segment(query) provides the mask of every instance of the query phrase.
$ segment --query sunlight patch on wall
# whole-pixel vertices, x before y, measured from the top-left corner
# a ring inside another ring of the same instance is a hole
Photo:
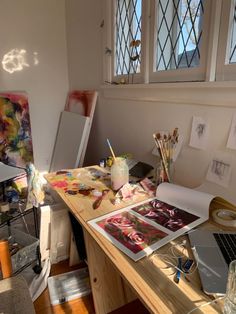
[[[27,51],[23,49],[15,49],[17,48],[13,49],[4,55],[2,61],[2,66],[5,71],[11,74],[17,71],[21,71],[26,67],[30,67],[30,65],[27,61]],[[39,53],[35,52],[33,54],[33,60],[32,62],[35,66],[39,64],[38,54]]]
[[[33,55],[34,55],[33,60],[34,58],[34,65],[38,65],[39,64],[38,53],[39,52],[34,52]]]

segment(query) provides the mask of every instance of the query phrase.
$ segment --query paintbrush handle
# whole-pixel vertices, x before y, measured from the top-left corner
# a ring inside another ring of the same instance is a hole
[[[98,200],[94,200],[96,201],[93,203],[93,209],[97,209],[100,205],[102,201],[103,197],[103,196],[100,197],[96,199]]]
[[[157,139],[156,138],[154,135],[154,140],[160,155],[163,163],[164,168],[168,181],[169,182],[170,182],[170,178],[167,164],[166,158],[161,147],[159,142],[161,142]]]
[[[93,209],[96,209],[100,206],[103,199],[109,191],[110,190],[103,190],[102,194],[101,196],[97,198],[93,204]]]

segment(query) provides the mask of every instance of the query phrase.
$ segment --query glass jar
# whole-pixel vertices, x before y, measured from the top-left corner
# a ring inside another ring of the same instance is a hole
[[[117,157],[111,167],[111,186],[114,191],[118,191],[123,185],[129,182],[129,171],[128,166],[125,159]]]
[[[231,262],[229,266],[228,279],[227,284],[226,295],[225,300],[223,313],[226,314],[236,314],[236,260],[235,260]]]
[[[162,160],[160,159],[159,158],[156,167],[156,171],[155,180],[157,185],[164,182],[173,182],[174,172],[174,164],[172,160],[169,161],[166,165],[167,171],[168,169],[169,178],[167,177],[164,165]]]

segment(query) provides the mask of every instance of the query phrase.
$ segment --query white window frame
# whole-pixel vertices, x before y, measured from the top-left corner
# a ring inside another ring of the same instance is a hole
[[[155,0],[143,0],[142,5],[142,32],[141,30],[142,51],[140,73],[134,74],[132,83],[157,83],[162,82],[166,83],[179,82],[216,81],[216,67],[217,69],[217,80],[224,79],[226,76],[219,75],[220,71],[220,54],[225,53],[223,50],[223,45],[226,45],[226,36],[221,36],[221,40],[218,45],[220,23],[221,9],[222,4],[231,2],[231,0],[205,0],[205,8],[203,24],[203,30],[201,47],[200,66],[195,68],[184,68],[154,72],[153,68],[154,64],[153,60],[154,56],[154,30],[155,16],[154,14]],[[114,41],[115,37],[114,0],[105,0],[104,15],[105,26],[103,30],[103,52],[104,57],[103,62],[103,76],[104,82],[111,83],[120,83],[123,79],[127,78],[127,75],[114,76],[115,70]],[[221,33],[225,34],[226,22],[227,16],[225,16],[225,9],[227,12],[227,7],[225,4],[223,13],[224,17]],[[230,77],[236,80],[236,65],[228,65],[227,69],[230,67],[235,69]],[[108,49],[112,53],[106,53]],[[224,43],[222,43],[222,39],[225,39]],[[131,84],[126,84],[130,86]]]
[[[156,16],[157,9],[155,0],[150,0],[152,1],[151,6],[151,25],[150,29],[151,35],[150,37],[152,38],[150,48],[150,60],[152,61],[149,65],[149,71],[150,83],[155,82],[162,82],[185,81],[204,81],[206,77],[206,70],[207,52],[208,48],[207,43],[207,35],[209,31],[210,24],[211,0],[205,0],[205,9],[203,21],[203,31],[201,40],[200,57],[200,63],[198,67],[188,68],[183,68],[170,70],[158,71],[154,71],[155,65],[154,61],[155,55],[155,46],[154,48],[155,43],[156,21],[157,17]]]
[[[115,3],[115,1],[107,0],[112,2],[111,7],[110,5],[111,15],[112,31],[110,40],[112,49],[111,48],[112,52],[111,73],[111,81],[114,82],[120,82],[123,80],[127,80],[128,76],[128,74],[122,75],[115,75],[115,62],[116,64],[115,55],[115,50],[114,52],[115,46],[115,42],[116,38],[115,37],[116,31],[115,18],[114,18],[116,10]],[[144,38],[145,34],[145,27],[146,23],[145,16],[145,1],[148,1],[146,0],[142,0],[142,11],[141,32],[141,48],[142,52],[141,56],[140,71],[139,73],[132,74],[131,73],[129,78],[130,82],[132,79],[132,83],[140,83],[144,82],[144,76],[143,71],[144,73],[144,67],[143,62],[145,57],[144,53],[145,49],[143,49],[143,43],[145,42]]]
[[[222,3],[220,26],[219,40],[217,56],[216,79],[216,81],[236,81],[236,64],[228,64],[229,57],[230,49],[229,50],[232,28],[232,18],[234,14],[234,0],[223,0]]]

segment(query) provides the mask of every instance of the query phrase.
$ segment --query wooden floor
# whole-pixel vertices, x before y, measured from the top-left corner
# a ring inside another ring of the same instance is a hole
[[[58,305],[54,306],[51,306],[50,301],[49,293],[47,288],[34,303],[36,314],[91,314],[95,314],[94,306],[93,303],[92,294],[85,297],[79,298],[75,300]],[[110,313],[111,314],[127,314],[131,313],[140,314],[147,314],[149,313],[138,299]],[[64,261],[54,265],[53,264],[51,269],[50,276],[56,275],[77,269],[86,266],[84,262],[79,265],[74,267],[69,267],[68,261]]]
[[[54,306],[51,306],[50,301],[48,289],[46,289],[34,303],[36,314],[79,314],[95,314],[93,303],[92,295],[91,294],[85,297],[79,298],[75,300],[58,305]],[[77,269],[86,265],[81,264],[76,267],[69,267],[68,261],[64,261],[59,263],[52,266],[50,276],[56,275]]]

